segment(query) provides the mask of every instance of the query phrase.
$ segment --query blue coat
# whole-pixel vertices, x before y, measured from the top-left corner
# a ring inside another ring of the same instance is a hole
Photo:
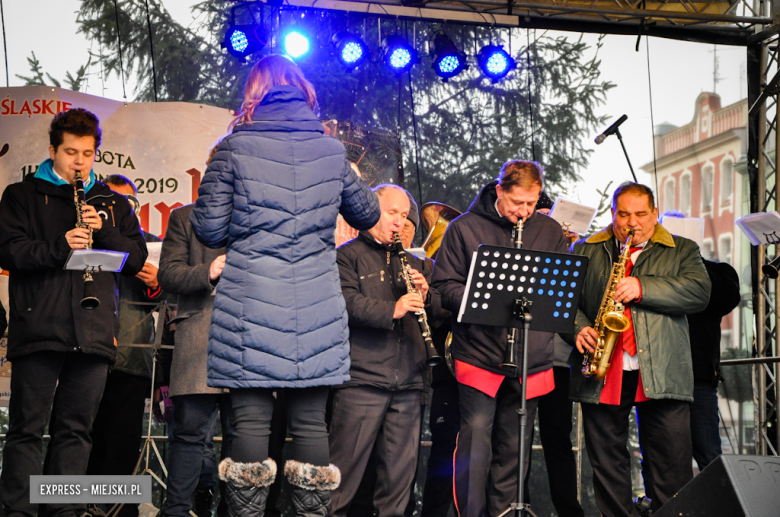
[[[206,172],[190,219],[199,241],[212,248],[227,246],[227,262],[218,284],[209,338],[208,383],[211,387],[242,388],[308,387],[341,384],[349,380],[348,320],[336,263],[335,230],[339,211],[350,225],[360,230],[373,227],[381,216],[377,198],[347,163],[342,142],[323,134],[323,126],[305,102],[302,91],[292,86],[273,87],[254,112],[252,124],[238,126],[221,143]]]

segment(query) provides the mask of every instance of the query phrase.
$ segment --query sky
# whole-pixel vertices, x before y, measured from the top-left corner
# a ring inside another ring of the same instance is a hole
[[[617,85],[608,94],[607,102],[597,110],[611,119],[604,128],[625,113],[629,118],[620,128],[630,159],[640,181],[654,186],[654,178],[640,171],[639,167],[653,161],[652,121],[657,125],[665,121],[680,127],[692,121],[696,97],[702,92],[718,92],[723,107],[746,97],[746,48],[708,45],[655,38],[642,38],[639,52],[635,51],[636,36],[607,35],[599,52],[602,78]],[[76,34],[76,12],[80,4],[79,0],[4,0],[7,64],[10,75],[9,86],[20,86],[25,83],[15,75],[30,75],[27,59],[33,51],[46,71],[60,80],[87,62],[91,44],[80,34]],[[569,187],[569,197],[594,207],[598,201],[597,189],[603,189],[611,179],[614,186],[631,178],[619,141],[613,136],[597,147],[592,141],[600,131],[596,131],[585,141],[586,147],[594,150],[588,167],[580,172],[583,181]],[[86,93],[117,100],[124,100],[122,82],[114,76],[101,81],[99,65],[93,65]],[[197,2],[190,0],[162,0],[163,4],[180,24],[188,25],[193,21],[190,6]],[[559,33],[549,31],[550,37],[562,34],[573,39],[580,38],[580,33]],[[583,35],[584,40],[595,47],[598,35]],[[718,83],[714,84],[715,55],[718,61]],[[128,101],[135,97],[129,84],[126,93]],[[5,85],[5,68],[0,70],[0,84]],[[31,13],[38,13],[31,24]],[[648,40],[649,44],[649,79],[648,74]],[[653,89],[651,104],[649,85]],[[6,65],[4,56],[0,64]]]

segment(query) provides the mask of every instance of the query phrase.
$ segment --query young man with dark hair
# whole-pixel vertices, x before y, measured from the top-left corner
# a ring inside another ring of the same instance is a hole
[[[93,247],[129,253],[121,274],[133,276],[141,270],[148,253],[138,223],[125,197],[114,194],[105,184],[97,181],[92,165],[101,136],[97,117],[84,109],[75,109],[55,115],[50,128],[50,159],[45,160],[35,173],[6,188],[0,201],[0,266],[10,272],[9,287],[10,323],[7,355],[12,364],[10,420],[0,477],[0,497],[6,517],[35,517],[38,508],[29,501],[30,476],[40,474],[44,430],[51,415],[49,474],[85,474],[91,446],[90,432],[102,395],[109,365],[115,361],[118,325],[115,274],[105,272],[93,274],[95,295],[101,301],[97,308],[89,310],[80,307],[84,287],[83,272],[63,270],[71,250],[87,248],[92,231]],[[87,205],[81,218],[91,229],[76,228],[77,216],[75,177],[77,170],[83,175]],[[80,515],[86,508],[82,505],[56,504],[49,507],[49,516],[64,517]]]
[[[519,444],[517,412],[521,405],[521,388],[519,380],[522,364],[516,369],[501,369],[508,338],[508,329],[474,324],[470,325],[458,323],[453,316],[452,349],[459,397],[460,427],[454,461],[454,490],[456,509],[461,516],[501,515],[517,497],[518,456]],[[535,213],[535,208],[543,188],[543,171],[539,164],[531,161],[513,160],[504,164],[497,180],[485,185],[467,211],[448,225],[434,267],[432,285],[440,291],[443,307],[456,316],[465,292],[472,256],[481,244],[513,247],[513,231],[519,219],[523,221],[522,248],[567,254],[566,240],[559,224],[549,217]],[[553,333],[529,331],[528,354],[527,416],[529,425],[534,421],[539,397],[552,391],[554,385],[553,364]],[[528,470],[532,433],[527,431],[523,445],[527,452],[523,473]]]
[[[627,443],[630,412],[636,407],[646,491],[652,502],[652,510],[656,511],[693,477],[689,403],[693,401],[694,381],[686,315],[702,311],[708,304],[712,284],[703,263],[696,243],[682,237],[672,235],[657,221],[658,213],[651,190],[643,185],[627,182],[618,187],[613,195],[612,223],[603,230],[573,245],[572,254],[588,256],[589,262],[581,291],[573,335],[566,337],[577,347],[572,359],[570,397],[581,403],[585,441],[593,469],[593,481],[596,503],[604,517],[638,516],[638,511],[632,500],[630,459]],[[617,336],[609,367],[603,379],[584,376],[580,365],[586,352],[593,352],[600,337],[594,327],[614,266],[624,249],[630,231],[634,231],[623,277],[617,280],[613,297],[615,302],[624,305],[628,328]]]

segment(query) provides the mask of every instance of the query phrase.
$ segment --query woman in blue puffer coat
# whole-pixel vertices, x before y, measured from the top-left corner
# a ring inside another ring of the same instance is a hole
[[[328,387],[349,381],[348,321],[336,264],[335,229],[339,212],[352,227],[362,230],[374,227],[380,216],[377,198],[346,162],[343,143],[326,135],[316,113],[316,94],[298,67],[286,57],[274,55],[263,58],[251,69],[245,88],[245,99],[231,134],[220,143],[198,191],[199,197],[190,218],[199,241],[212,248],[227,246],[226,264],[218,282],[210,332],[208,367],[208,386],[229,388],[236,422],[231,457],[220,464],[219,471],[228,488],[227,496],[231,516],[256,517],[263,514],[269,487],[276,475],[276,464],[267,456],[274,391],[284,388],[289,430],[293,438],[293,453],[284,470],[291,487],[297,515],[327,515],[331,490],[338,486],[341,473],[329,462],[325,410]]]

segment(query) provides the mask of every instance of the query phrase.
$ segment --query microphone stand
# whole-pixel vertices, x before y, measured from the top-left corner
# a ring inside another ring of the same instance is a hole
[[[614,133],[617,136],[619,140],[629,167],[634,181],[636,184],[638,181],[631,163],[625,146],[623,140],[622,135],[619,130],[619,128],[615,128]]]

